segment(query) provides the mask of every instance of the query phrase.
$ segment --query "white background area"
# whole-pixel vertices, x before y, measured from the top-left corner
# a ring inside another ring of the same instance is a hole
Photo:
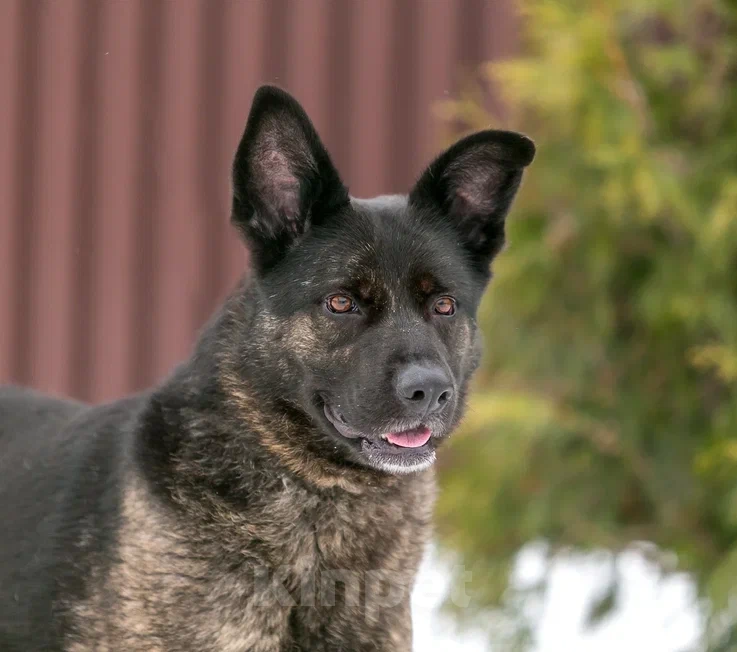
[[[549,589],[536,632],[536,652],[682,652],[694,648],[703,626],[694,588],[687,576],[680,574],[661,577],[654,567],[638,552],[626,552],[620,558],[618,567],[621,584],[619,605],[612,615],[593,628],[585,627],[585,616],[592,599],[599,594],[609,575],[609,566],[601,556],[573,557],[555,562],[552,568]],[[449,570],[431,549],[426,558],[419,575],[412,602],[414,625],[414,652],[493,652],[494,647],[482,632],[458,631],[455,623],[439,610],[449,587]],[[519,582],[526,584],[540,577],[544,567],[544,559],[539,547],[529,546],[519,554],[515,574]]]

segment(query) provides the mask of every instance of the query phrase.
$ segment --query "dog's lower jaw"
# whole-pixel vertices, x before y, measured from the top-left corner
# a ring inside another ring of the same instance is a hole
[[[389,456],[374,452],[366,453],[366,457],[374,468],[391,474],[400,475],[405,475],[422,472],[430,468],[436,460],[436,455],[434,450],[429,450],[416,460],[393,459]]]

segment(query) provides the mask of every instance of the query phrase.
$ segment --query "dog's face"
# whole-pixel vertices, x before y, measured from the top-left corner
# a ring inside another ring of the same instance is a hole
[[[350,197],[304,111],[291,96],[266,86],[257,92],[246,130],[236,156],[233,175],[234,197],[232,218],[249,244],[260,303],[248,337],[257,341],[263,381],[315,427],[306,445],[332,461],[368,466],[388,473],[406,473],[425,469],[434,462],[436,446],[459,424],[471,375],[478,365],[481,348],[476,326],[476,310],[490,276],[489,265],[504,243],[504,220],[520,182],[523,169],[534,158],[534,144],[519,133],[483,131],[458,142],[430,165],[408,195],[359,200]]]

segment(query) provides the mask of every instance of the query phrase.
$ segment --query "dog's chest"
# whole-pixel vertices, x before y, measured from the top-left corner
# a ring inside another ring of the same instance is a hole
[[[337,495],[316,495],[305,489],[295,487],[285,481],[283,491],[264,512],[269,515],[255,529],[261,531],[260,541],[271,541],[269,562],[277,566],[285,564],[297,575],[327,569],[350,569],[369,570],[402,565],[408,555],[412,557],[425,540],[430,521],[434,495],[434,485],[430,476],[427,480],[419,480],[405,493],[367,492],[358,496],[342,492]]]
[[[379,495],[320,496],[287,482],[251,510],[220,514],[217,525],[200,531],[196,525],[178,523],[166,514],[156,510],[140,484],[126,495],[116,563],[92,579],[87,602],[70,606],[75,630],[66,648],[71,652],[127,650],[165,651],[273,652],[292,637],[290,615],[297,609],[304,617],[306,630],[320,627],[321,620],[334,618],[334,614],[321,608],[327,602],[334,605],[336,595],[352,586],[360,594],[368,578],[384,572],[404,587],[410,585],[422,553],[432,504],[432,492],[425,487],[398,499]]]

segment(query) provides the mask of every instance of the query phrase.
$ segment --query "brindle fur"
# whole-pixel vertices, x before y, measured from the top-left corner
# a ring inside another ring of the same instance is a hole
[[[482,132],[455,145],[430,166],[408,197],[385,197],[369,200],[351,200],[299,104],[280,90],[266,87],[259,91],[235,162],[233,220],[251,248],[252,270],[201,333],[192,356],[152,391],[94,408],[16,388],[0,390],[0,645],[3,651],[111,652],[116,651],[176,652],[399,651],[411,649],[410,591],[428,538],[435,487],[431,469],[384,468],[331,426],[322,403],[336,405],[369,440],[408,418],[393,395],[396,370],[418,360],[441,367],[452,383],[452,401],[427,421],[434,433],[427,446],[434,450],[459,422],[469,381],[481,354],[474,314],[489,277],[489,263],[502,246],[504,218],[534,148],[526,138],[506,132]],[[337,318],[326,311],[323,298],[333,290],[352,294],[362,305],[362,314]],[[458,312],[451,320],[427,311],[438,292],[458,298]]]

